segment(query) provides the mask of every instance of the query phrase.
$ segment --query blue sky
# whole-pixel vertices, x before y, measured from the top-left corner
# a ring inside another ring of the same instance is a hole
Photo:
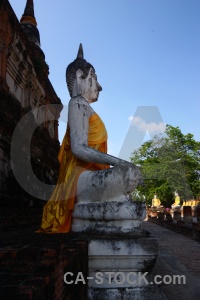
[[[34,0],[35,15],[40,33],[41,47],[45,54],[47,62],[50,68],[50,79],[58,96],[66,107],[62,114],[59,128],[60,142],[65,132],[67,117],[67,104],[70,99],[65,80],[65,71],[68,64],[75,59],[80,41],[83,45],[85,58],[95,67],[98,79],[103,88],[98,101],[93,107],[105,123],[108,132],[109,142],[109,153],[127,159],[131,156],[132,151],[144,141],[155,134],[164,130],[165,123],[179,127],[184,134],[193,133],[195,139],[200,141],[200,41],[200,0],[194,0],[69,0],[50,1],[46,0]],[[26,0],[9,0],[19,20],[23,13]]]

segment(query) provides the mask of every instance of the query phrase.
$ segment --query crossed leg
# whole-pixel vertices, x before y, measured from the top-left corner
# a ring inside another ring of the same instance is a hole
[[[128,194],[132,192],[138,185],[142,183],[142,178],[140,173],[136,167],[119,167],[115,167],[98,171],[84,171],[79,177],[77,185],[77,203],[90,202],[97,202],[112,201],[120,196]]]

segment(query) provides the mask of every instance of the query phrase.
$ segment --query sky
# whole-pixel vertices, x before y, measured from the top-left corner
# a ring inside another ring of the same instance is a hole
[[[49,78],[57,94],[64,106],[59,123],[59,139],[61,143],[66,129],[67,115],[67,107],[70,97],[67,89],[65,77],[66,68],[76,57],[79,45],[83,44],[84,58],[94,66],[99,82],[104,89],[99,96],[98,102],[92,104],[94,110],[98,113],[105,124],[108,132],[108,152],[112,155],[129,160],[132,152],[139,147],[143,142],[164,131],[166,124],[179,127],[183,134],[192,133],[196,141],[200,141],[200,10],[200,0],[194,0],[61,0],[57,1],[49,0],[34,0],[35,16],[40,34],[41,46],[50,71]],[[9,0],[11,5],[18,19],[20,19],[24,11],[26,0]]]

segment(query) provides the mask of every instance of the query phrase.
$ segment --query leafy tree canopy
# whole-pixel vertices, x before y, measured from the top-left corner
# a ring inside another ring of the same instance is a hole
[[[133,155],[130,160],[141,167],[141,171],[144,177],[145,185],[138,187],[138,191],[144,195],[147,200],[147,204],[151,204],[151,201],[155,193],[156,193],[162,204],[169,207],[174,201],[174,192],[177,191],[180,196],[182,201],[190,199],[197,199],[200,195],[200,142],[194,140],[193,135],[189,133],[185,135],[181,133],[181,129],[166,124],[166,128],[164,136],[155,136],[153,139],[146,142],[137,150],[133,152]]]

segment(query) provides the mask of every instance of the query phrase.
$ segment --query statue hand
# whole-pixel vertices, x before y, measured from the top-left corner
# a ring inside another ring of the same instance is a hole
[[[133,180],[138,182],[138,185],[144,185],[144,180],[142,175],[139,169],[135,164],[131,163],[130,163],[129,167],[130,177]]]
[[[144,182],[143,178],[139,169],[135,164],[125,161],[122,160],[118,166],[124,174],[123,175],[123,179],[124,177],[125,181],[129,187],[131,193],[138,185],[143,185],[144,183]]]

